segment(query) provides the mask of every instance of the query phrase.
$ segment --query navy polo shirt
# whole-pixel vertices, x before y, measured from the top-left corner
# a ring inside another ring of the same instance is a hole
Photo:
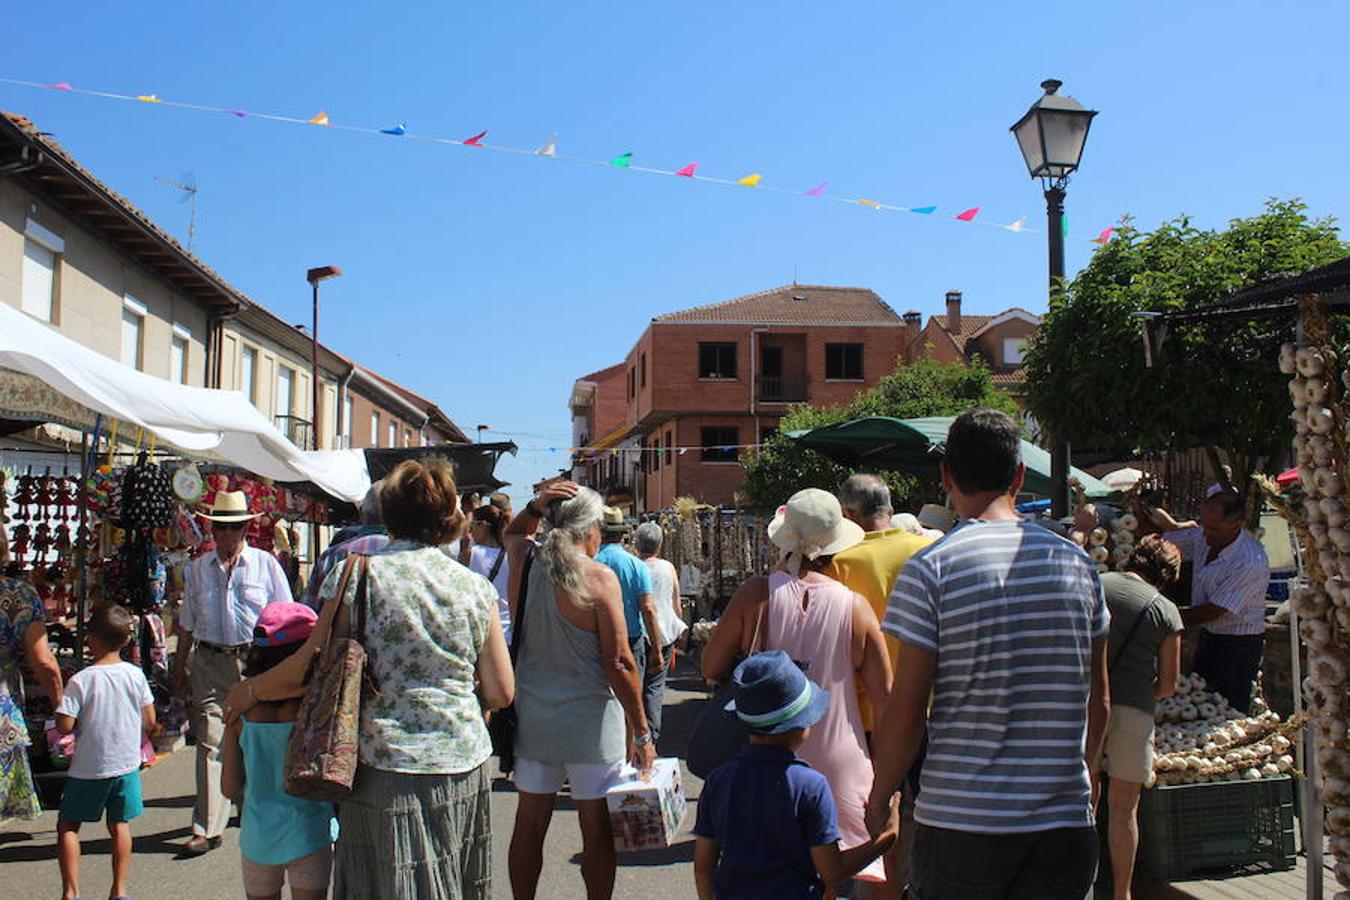
[[[752,898],[822,898],[825,892],[809,852],[811,847],[835,844],[839,839],[835,803],[827,779],[786,748],[748,744],[733,759],[711,772],[700,793],[694,834],[718,841],[719,859],[714,876],[715,896],[724,900]]]

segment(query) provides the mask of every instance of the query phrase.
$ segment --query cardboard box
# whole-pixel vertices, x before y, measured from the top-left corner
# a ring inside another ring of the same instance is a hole
[[[642,781],[632,769],[625,770],[625,779],[608,790],[607,801],[616,850],[623,851],[662,849],[673,843],[682,825],[687,806],[678,760],[668,758],[655,760],[649,780]]]

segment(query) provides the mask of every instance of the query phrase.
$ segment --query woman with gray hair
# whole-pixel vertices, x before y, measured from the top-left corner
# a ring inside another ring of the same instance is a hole
[[[606,799],[607,789],[618,780],[625,761],[648,772],[656,752],[644,710],[636,662],[630,650],[619,582],[612,570],[593,559],[601,544],[602,497],[592,490],[566,482],[548,485],[517,515],[505,533],[512,571],[521,573],[511,612],[516,631],[517,693],[514,779],[519,795],[508,866],[514,897],[534,897],[542,867],[542,852],[558,790],[569,781],[584,841],[581,868],[588,898],[612,896],[616,862]],[[532,538],[541,521],[550,527],[537,549]]]
[[[659,658],[673,664],[673,651],[675,642],[688,627],[684,620],[677,573],[673,564],[657,555],[663,543],[664,531],[657,522],[645,522],[636,529],[634,539],[637,552],[647,567],[651,575],[653,589],[652,593],[660,635],[667,642],[661,649]],[[644,675],[643,688],[643,703],[654,739],[660,737],[665,686],[668,668],[663,666],[656,669],[648,668]]]

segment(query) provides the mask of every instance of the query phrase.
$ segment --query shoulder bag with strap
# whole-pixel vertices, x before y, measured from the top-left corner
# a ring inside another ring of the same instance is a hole
[[[350,795],[358,763],[360,706],[363,684],[366,678],[367,655],[360,642],[364,632],[367,601],[369,556],[350,554],[345,561],[335,596],[338,607],[320,644],[321,649],[311,661],[306,673],[307,687],[287,746],[284,769],[284,787],[287,794],[315,801],[340,802]],[[353,636],[334,641],[332,632],[353,573],[358,567],[359,572],[352,612],[354,625]]]
[[[491,738],[493,753],[499,757],[499,768],[504,775],[509,775],[514,769],[514,742],[519,724],[514,703],[506,708],[494,711],[489,722],[489,734]],[[519,652],[522,646],[525,627],[525,615],[529,578],[535,554],[535,547],[529,544],[522,566],[518,598],[512,623],[512,638],[509,650],[511,664],[514,673]],[[506,553],[504,549],[498,560],[499,566]]]
[[[747,741],[749,731],[739,719],[725,711],[725,707],[734,697],[734,684],[729,677],[720,682],[700,713],[688,742],[686,763],[690,772],[705,780],[711,771],[732,759]],[[746,657],[753,655],[763,649],[762,636],[768,605],[767,597],[760,605],[756,620],[756,625]],[[764,583],[766,594],[768,589],[766,579]]]
[[[1156,591],[1149,602],[1136,616],[1125,638],[1114,656],[1109,662],[1108,671],[1113,671],[1130,645],[1143,621],[1162,595]]]

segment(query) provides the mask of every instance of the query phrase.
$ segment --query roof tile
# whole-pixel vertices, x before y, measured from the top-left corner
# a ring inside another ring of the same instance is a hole
[[[737,323],[744,324],[797,325],[827,324],[834,325],[902,325],[902,319],[874,291],[865,288],[805,285],[789,285],[766,291],[661,315],[652,319],[655,324]]]

